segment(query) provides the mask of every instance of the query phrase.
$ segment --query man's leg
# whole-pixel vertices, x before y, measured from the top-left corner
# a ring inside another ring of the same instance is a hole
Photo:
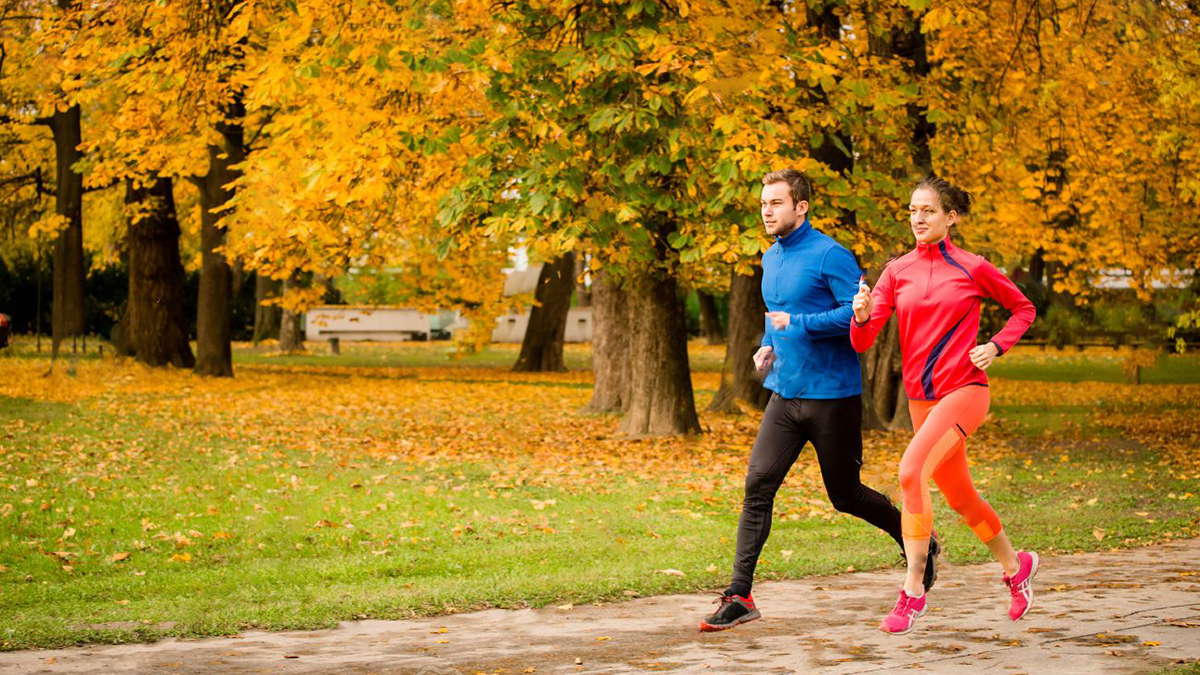
[[[759,556],[770,532],[774,496],[806,442],[795,419],[795,401],[772,395],[766,409],[751,454],[745,484],[745,496],[738,531],[737,546],[731,585],[723,595],[715,612],[701,621],[700,631],[716,631],[725,630],[761,617],[751,597],[753,577]]]
[[[862,411],[861,396],[827,400],[807,399],[800,401],[801,422],[815,448],[826,490],[832,504],[838,511],[852,515],[871,523],[891,536],[903,552],[903,538],[901,528],[901,514],[888,498],[861,483],[862,447],[861,423]]]
[[[750,457],[746,480],[742,514],[739,522],[736,553],[730,592],[744,597],[749,595],[758,558],[770,532],[774,497],[807,441],[795,419],[795,401],[772,395],[764,414]]]

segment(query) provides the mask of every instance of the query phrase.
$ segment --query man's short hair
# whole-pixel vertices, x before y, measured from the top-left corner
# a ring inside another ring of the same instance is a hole
[[[762,181],[763,186],[781,182],[786,183],[789,187],[789,191],[795,205],[802,201],[811,202],[812,192],[812,183],[806,176],[797,170],[789,168],[770,172],[763,176]]]

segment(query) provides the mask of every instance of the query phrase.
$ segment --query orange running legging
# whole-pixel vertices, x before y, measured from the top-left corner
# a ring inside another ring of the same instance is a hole
[[[980,540],[986,543],[1002,531],[996,511],[977,493],[970,475],[963,440],[980,425],[988,411],[990,399],[988,388],[983,386],[964,386],[937,400],[927,401],[910,401],[910,410],[916,431],[901,460],[899,476],[903,495],[902,534],[907,539],[928,539],[933,531],[930,480],[935,480],[950,506],[963,517]]]

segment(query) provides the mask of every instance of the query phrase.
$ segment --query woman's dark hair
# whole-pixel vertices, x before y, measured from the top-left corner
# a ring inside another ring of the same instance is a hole
[[[965,217],[969,214],[972,202],[971,195],[966,191],[939,177],[932,175],[922,181],[914,188],[914,192],[920,189],[929,189],[936,193],[941,206],[945,212],[955,211],[961,217]]]

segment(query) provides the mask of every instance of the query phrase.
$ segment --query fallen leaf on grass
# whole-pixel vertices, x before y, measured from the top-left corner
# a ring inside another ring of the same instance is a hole
[[[1095,528],[1093,531],[1093,535],[1098,541],[1102,541],[1105,537],[1105,531],[1100,528]]]
[[[112,555],[110,559],[113,562],[119,562],[125,560],[130,557],[131,553],[127,552],[117,552]]]
[[[675,576],[682,577],[686,576],[684,572],[676,569],[666,569],[657,571],[660,573]]]
[[[186,563],[190,562],[192,559],[191,553],[179,553],[173,554],[170,558],[171,561]]]

